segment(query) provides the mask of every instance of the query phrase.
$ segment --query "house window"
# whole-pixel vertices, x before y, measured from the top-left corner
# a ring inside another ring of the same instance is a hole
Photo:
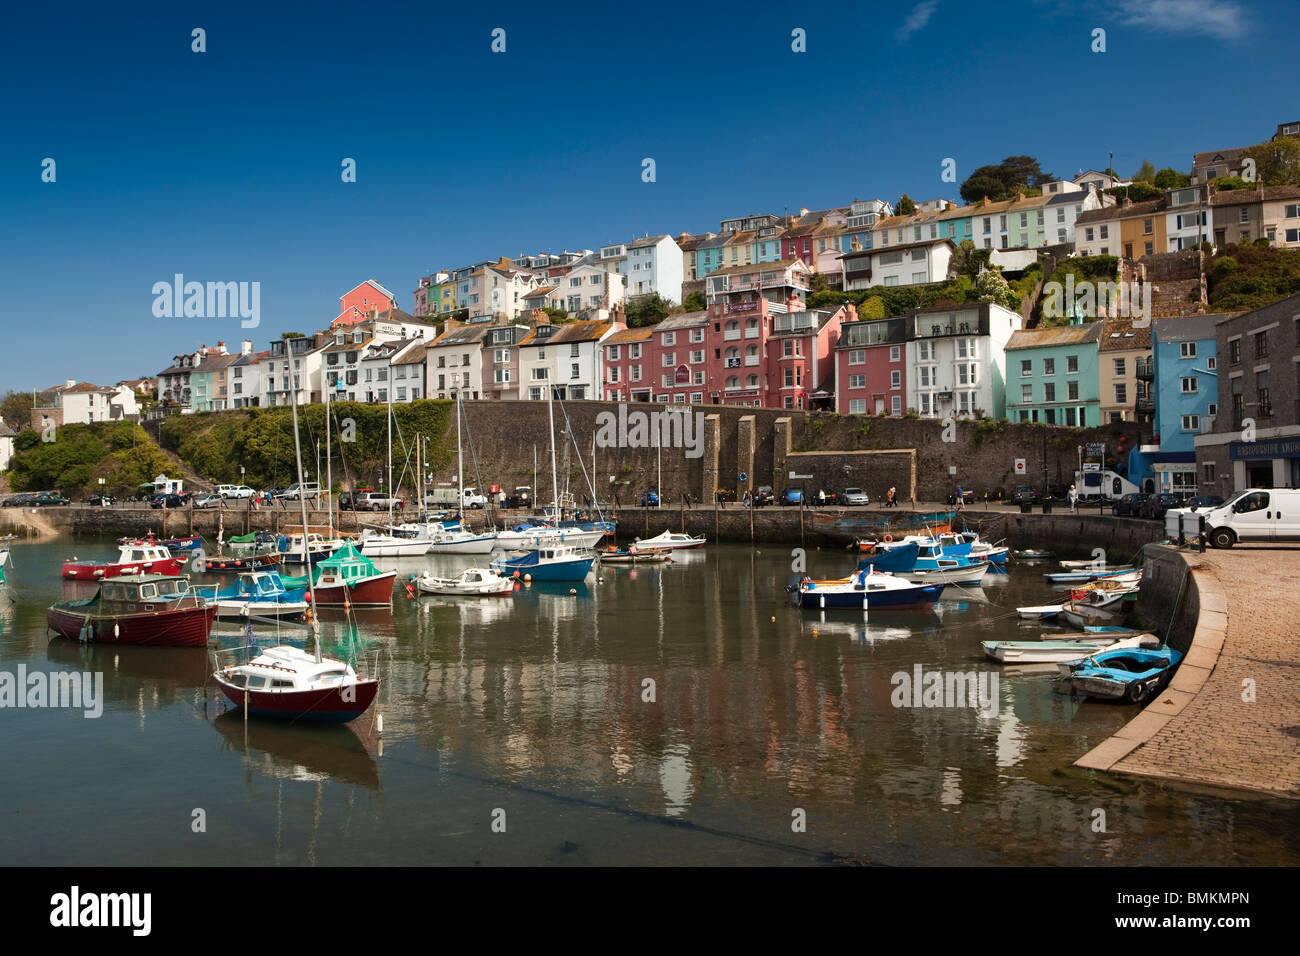
[[[865,363],[865,350],[850,350],[849,355],[849,364],[853,365]]]
[[[1204,462],[1202,465],[1202,473],[1203,483],[1213,486],[1215,482],[1215,475],[1216,467],[1215,462]]]
[[[849,376],[849,387],[853,389],[860,389],[866,387],[866,378],[865,374],[855,374]]]
[[[1051,375],[1055,374],[1055,362],[1054,358],[1043,358],[1043,375]]]
[[[1115,358],[1113,361],[1114,375],[1120,377],[1126,376],[1126,359],[1122,358]]]
[[[1067,381],[1067,399],[1071,401],[1077,401],[1079,398],[1079,383],[1076,381]]]
[[[1067,374],[1078,373],[1078,355],[1071,355],[1066,357],[1067,359]]]
[[[1229,343],[1230,365],[1238,365],[1241,361],[1241,339],[1232,339]]]
[[[890,362],[897,362],[901,360],[901,350],[899,346],[890,346]]]
[[[1044,401],[1050,403],[1055,401],[1055,385],[1052,383],[1046,383],[1044,386]]]
[[[1180,381],[1182,394],[1195,394],[1198,390],[1198,381],[1196,377],[1182,377]]]
[[[1190,415],[1185,415],[1181,416],[1181,427],[1183,431],[1199,432],[1200,428],[1200,416],[1194,414]]]
[[[1122,383],[1114,385],[1115,399],[1115,403],[1119,405],[1123,405],[1127,404],[1127,385]]]
[[[1027,404],[1032,402],[1032,384],[1022,384],[1021,389],[1021,404]]]
[[[1254,354],[1255,358],[1260,358],[1267,357],[1269,353],[1268,346],[1268,332],[1266,330],[1255,333],[1254,338]]]
[[[893,370],[890,374],[891,378],[891,389],[896,389],[901,388],[901,372],[897,370]]]
[[[608,361],[620,361],[620,352],[621,346],[615,345],[607,348]]]
[[[1032,360],[1021,360],[1021,373],[1022,377],[1028,377],[1032,375]]]
[[[849,414],[865,414],[866,410],[866,399],[851,399],[849,402]]]
[[[1184,342],[1180,344],[1180,357],[1185,359],[1197,357],[1197,342]]]
[[[629,349],[629,357],[632,359],[637,359],[641,358],[641,353],[642,347],[640,343],[633,343]]]

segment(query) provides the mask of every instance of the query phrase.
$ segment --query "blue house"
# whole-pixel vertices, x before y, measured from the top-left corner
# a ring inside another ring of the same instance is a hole
[[[1155,403],[1153,446],[1143,446],[1142,452],[1150,452],[1156,492],[1194,493],[1198,490],[1194,438],[1212,429],[1218,398],[1216,324],[1226,316],[1217,314],[1151,320]]]

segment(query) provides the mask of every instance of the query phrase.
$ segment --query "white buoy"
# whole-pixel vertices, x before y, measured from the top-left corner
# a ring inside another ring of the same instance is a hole
[[[571,588],[569,592],[570,596],[576,596],[577,592],[576,589]]]
[[[382,735],[383,732],[383,717],[382,713],[377,715],[377,732]]]

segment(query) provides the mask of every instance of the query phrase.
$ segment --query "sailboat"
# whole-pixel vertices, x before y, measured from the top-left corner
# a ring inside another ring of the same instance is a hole
[[[585,549],[581,550],[559,540],[559,536],[570,529],[534,529],[534,532],[552,531],[556,535],[548,541],[543,539],[549,535],[536,534],[539,544],[535,547],[524,546],[527,550],[514,551],[492,562],[491,569],[505,576],[526,576],[537,581],[583,581],[590,572],[596,557],[595,552]],[[559,515],[559,494],[554,441],[553,388],[548,385],[548,415],[551,453],[554,514]]]
[[[213,676],[215,681],[230,700],[243,708],[245,713],[291,720],[350,721],[365,712],[376,697],[379,687],[378,679],[361,676],[347,663],[322,656],[319,624],[313,619],[314,654],[286,645],[270,648],[245,663],[218,667]],[[295,450],[299,484],[303,481],[297,405],[296,375],[291,392]],[[304,530],[308,527],[305,496],[299,496]],[[309,575],[307,585],[313,605],[316,601],[315,587]]]
[[[392,407],[391,402],[392,392],[390,387],[388,391],[388,434],[387,438],[388,450],[388,481],[389,519],[386,531],[370,529],[363,532],[360,540],[361,554],[367,557],[381,557],[418,556],[426,554],[429,550],[427,539],[421,534],[408,531],[400,531],[393,526],[392,502],[394,493],[392,479]]]
[[[488,531],[477,533],[468,530],[462,524],[452,527],[436,522],[428,522],[421,527],[428,540],[428,553],[485,554],[493,550],[497,536],[496,532]],[[456,398],[458,502],[464,502],[464,470],[462,440],[462,393],[458,390]],[[413,525],[404,525],[408,528]]]

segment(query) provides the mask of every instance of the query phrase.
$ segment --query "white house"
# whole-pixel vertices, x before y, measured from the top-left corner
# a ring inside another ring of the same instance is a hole
[[[546,400],[546,384],[554,385],[556,398],[591,399],[600,397],[603,378],[603,341],[624,328],[623,323],[607,321],[589,321],[559,325],[540,325],[519,343],[520,389],[522,399]]]
[[[899,286],[916,285],[944,281],[948,276],[948,268],[955,246],[950,239],[944,238],[895,245],[845,254],[840,257],[843,279],[842,288],[846,291],[865,289],[874,286]]]
[[[1050,196],[1046,205],[1043,244],[1049,245],[1075,244],[1075,224],[1079,216],[1086,212],[1102,208],[1106,203],[1102,195],[1094,189],[1081,187],[1071,182],[1055,182],[1042,185],[1043,193]],[[1059,187],[1049,191],[1050,187]]]
[[[425,389],[427,398],[452,399],[459,391],[466,398],[478,399],[483,393],[483,373],[484,365],[481,355],[484,338],[492,326],[486,323],[477,323],[472,325],[450,328],[426,347],[425,374]]]
[[[321,374],[324,350],[332,339],[328,339],[323,332],[309,336],[290,336],[273,341],[266,359],[260,362],[262,388],[264,397],[263,406],[270,407],[290,405],[295,399],[291,394],[291,381],[299,406],[321,401]]]
[[[626,278],[626,296],[630,298],[644,295],[657,294],[669,301],[677,303],[681,296],[681,289],[685,274],[681,250],[672,236],[665,235],[645,236],[628,243],[602,247],[596,261],[602,269],[622,273]]]
[[[1167,191],[1166,224],[1167,252],[1199,247],[1201,243],[1213,241],[1213,224],[1212,207],[1206,198],[1206,186],[1191,186]]]
[[[915,310],[909,317],[907,350],[908,372],[906,376],[907,407],[923,416],[932,418],[972,416],[979,410],[999,420],[1005,413],[1005,347],[1012,333],[1022,328],[1019,314],[992,303],[974,303],[958,306]]]
[[[0,471],[7,471],[14,452],[14,444],[15,430],[0,418]]]
[[[124,384],[102,387],[86,382],[79,383],[74,379],[68,379],[64,385],[48,390],[51,400],[50,405],[34,407],[32,411],[32,427],[40,429],[49,424],[58,425],[104,421],[119,421],[140,414],[133,390]]]

